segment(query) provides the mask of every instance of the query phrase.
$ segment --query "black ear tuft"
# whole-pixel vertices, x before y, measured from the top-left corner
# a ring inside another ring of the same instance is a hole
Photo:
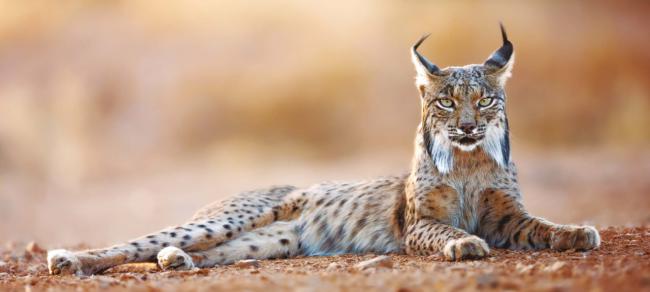
[[[436,65],[432,63],[418,52],[417,50],[418,48],[429,35],[430,34],[426,34],[421,37],[412,47],[411,52],[414,57],[413,59],[414,63],[417,62],[415,65],[418,67],[418,65],[424,67],[428,74],[436,75],[439,74],[440,70]]]
[[[500,23],[500,27],[503,40],[502,46],[496,51],[486,60],[484,64],[486,67],[490,67],[500,69],[506,66],[510,60],[513,54],[514,49],[512,43],[508,40],[506,32],[502,23]]]

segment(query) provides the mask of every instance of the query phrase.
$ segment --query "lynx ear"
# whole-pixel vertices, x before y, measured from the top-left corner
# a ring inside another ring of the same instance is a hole
[[[416,78],[416,85],[419,87],[430,83],[433,78],[442,74],[440,69],[436,65],[432,63],[418,52],[417,51],[418,48],[422,43],[429,35],[428,34],[423,36],[412,46],[411,51],[411,58],[416,70],[417,75]]]
[[[508,40],[503,24],[500,23],[500,27],[503,40],[503,45],[497,50],[484,62],[484,66],[488,75],[495,76],[500,85],[504,86],[507,79],[511,76],[511,72],[514,62],[514,49],[512,43]]]

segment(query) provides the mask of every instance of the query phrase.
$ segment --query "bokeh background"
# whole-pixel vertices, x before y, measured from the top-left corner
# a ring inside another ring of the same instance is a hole
[[[244,190],[279,184],[307,185],[324,180],[350,180],[408,172],[415,128],[419,117],[419,104],[408,49],[422,33],[432,33],[421,51],[441,67],[481,62],[501,44],[497,22],[504,22],[517,53],[514,75],[507,85],[514,158],[518,163],[525,200],[531,212],[559,222],[603,225],[650,224],[650,2],[602,1],[279,1],[0,1],[0,242],[36,240],[51,247],[81,243],[100,245],[128,239],[187,219],[198,207]]]

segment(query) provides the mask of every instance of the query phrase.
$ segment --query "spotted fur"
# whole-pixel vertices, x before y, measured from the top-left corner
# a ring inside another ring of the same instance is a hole
[[[509,133],[505,107],[506,97],[504,87],[514,61],[512,45],[503,31],[504,44],[484,64],[440,69],[416,51],[424,37],[411,49],[417,74],[416,81],[422,106],[422,118],[417,130],[412,168],[409,174],[350,183],[328,182],[305,188],[283,186],[242,193],[230,199],[210,205],[201,210],[188,222],[108,248],[75,252],[56,250],[48,252],[48,266],[51,273],[95,274],[119,264],[134,262],[157,261],[162,269],[186,269],[228,264],[244,259],[288,258],[298,255],[331,255],[347,253],[403,253],[417,255],[441,253],[450,261],[486,257],[490,247],[521,249],[551,248],[556,250],[597,248],[600,243],[598,232],[592,227],[555,224],[528,214],[522,205],[515,166],[510,157]]]

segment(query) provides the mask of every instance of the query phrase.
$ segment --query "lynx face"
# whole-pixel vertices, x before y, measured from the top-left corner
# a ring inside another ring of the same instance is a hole
[[[426,106],[426,111],[431,118],[432,122],[429,126],[446,136],[453,146],[465,151],[472,151],[484,141],[489,128],[492,132],[494,127],[504,127],[503,122],[505,118],[505,96],[499,85],[491,84],[485,77],[485,70],[480,66],[469,66],[461,68],[448,68],[443,71],[445,75],[438,86],[424,90],[423,101]]]
[[[509,160],[509,148],[508,127],[505,106],[506,95],[504,89],[505,83],[510,74],[514,60],[513,47],[502,28],[503,46],[492,54],[483,64],[440,69],[417,52],[418,47],[426,37],[419,40],[412,49],[412,59],[417,71],[416,84],[420,92],[422,107],[422,120],[421,124],[422,138],[427,147],[428,153],[434,161],[439,171],[443,173],[449,172],[453,167],[453,147],[465,151],[473,151],[480,146],[501,166],[507,165]]]

